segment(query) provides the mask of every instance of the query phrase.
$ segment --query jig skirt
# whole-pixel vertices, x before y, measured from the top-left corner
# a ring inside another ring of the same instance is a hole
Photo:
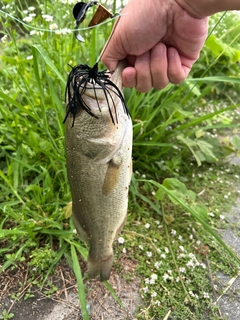
[[[127,107],[123,96],[119,88],[110,80],[110,76],[113,72],[105,71],[98,71],[98,61],[92,68],[85,64],[80,64],[72,68],[72,69],[68,77],[65,94],[66,106],[66,114],[65,118],[63,122],[64,123],[69,115],[73,117],[72,127],[74,127],[75,117],[81,110],[85,110],[89,115],[93,117],[98,118],[84,100],[83,96],[86,90],[93,90],[97,103],[100,113],[101,111],[99,102],[96,94],[97,90],[102,90],[104,93],[108,107],[109,113],[113,124],[118,123],[117,113],[114,96],[117,96],[120,100],[125,113],[129,116],[129,112]],[[112,101],[114,108],[115,109],[111,110],[110,105],[110,101]]]

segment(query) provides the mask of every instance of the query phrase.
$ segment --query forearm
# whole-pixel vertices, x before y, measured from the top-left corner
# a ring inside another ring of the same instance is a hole
[[[240,10],[240,0],[175,0],[178,4],[193,16],[198,18],[202,18],[213,14],[218,12],[230,10]]]

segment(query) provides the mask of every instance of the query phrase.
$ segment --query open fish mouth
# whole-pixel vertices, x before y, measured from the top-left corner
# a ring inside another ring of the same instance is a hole
[[[81,64],[73,67],[68,77],[65,94],[65,98],[67,106],[66,116],[63,122],[64,123],[69,115],[72,115],[73,120],[72,127],[74,126],[75,118],[78,113],[82,110],[85,110],[92,117],[99,118],[91,109],[83,98],[83,95],[91,97],[96,100],[99,111],[101,112],[101,107],[99,101],[105,99],[107,104],[112,123],[114,124],[118,123],[117,113],[115,99],[116,101],[116,97],[120,99],[124,112],[129,116],[129,111],[127,107],[122,93],[118,86],[118,81],[121,81],[121,76],[118,71],[123,69],[118,67],[115,72],[103,71],[98,71],[98,63],[96,63],[92,68],[85,64]],[[113,108],[110,107],[111,102],[113,104]]]

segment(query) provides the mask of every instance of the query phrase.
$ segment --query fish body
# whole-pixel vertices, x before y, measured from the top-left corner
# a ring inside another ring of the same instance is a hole
[[[82,97],[94,115],[94,117],[89,114],[85,110],[81,110],[75,117],[73,128],[71,116],[66,119],[66,157],[68,178],[72,195],[72,206],[73,220],[79,235],[82,240],[89,243],[90,247],[88,259],[88,276],[91,278],[100,273],[101,280],[109,280],[111,269],[113,261],[113,242],[117,237],[125,223],[127,213],[128,201],[128,191],[131,178],[132,168],[132,123],[129,115],[125,112],[120,98],[116,95],[112,94],[112,98],[108,97],[109,104],[107,104],[106,96],[101,88],[95,90],[91,89],[91,84],[89,84]],[[124,66],[121,62],[110,79],[122,91],[121,74]],[[113,122],[109,112],[109,106],[115,116],[115,125]]]

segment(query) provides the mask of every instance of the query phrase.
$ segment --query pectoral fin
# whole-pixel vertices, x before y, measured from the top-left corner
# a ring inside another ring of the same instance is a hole
[[[121,165],[122,163],[122,161],[120,157],[115,157],[109,161],[108,166],[106,173],[102,190],[104,195],[106,196],[110,194],[116,187],[118,183]]]

